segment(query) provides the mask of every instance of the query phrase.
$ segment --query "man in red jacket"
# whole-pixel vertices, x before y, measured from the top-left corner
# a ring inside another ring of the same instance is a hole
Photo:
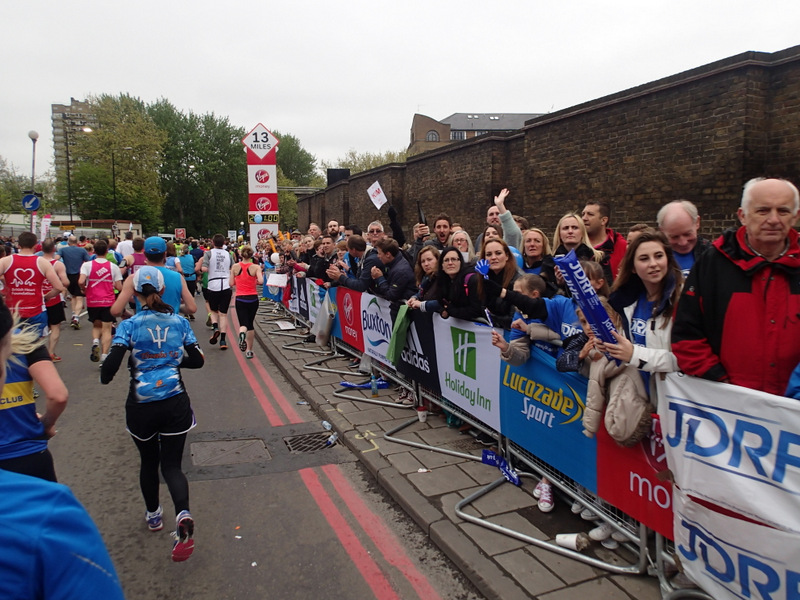
[[[792,372],[800,361],[800,246],[797,232],[793,229],[800,207],[800,195],[794,185],[785,180],[756,178],[745,183],[738,215],[742,227],[727,231],[715,241],[710,249],[698,258],[683,288],[672,332],[672,347],[681,370],[687,374],[782,395]]]
[[[604,253],[603,265],[608,284],[611,285],[616,277],[620,263],[621,263],[627,248],[627,241],[623,236],[608,227],[610,216],[610,205],[605,202],[590,201],[585,206],[581,214],[585,226],[592,246]]]

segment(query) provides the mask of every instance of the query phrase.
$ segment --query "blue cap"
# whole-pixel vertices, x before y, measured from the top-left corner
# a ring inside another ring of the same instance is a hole
[[[165,285],[163,275],[160,270],[155,267],[149,266],[145,266],[140,268],[134,273],[133,278],[134,287],[135,291],[141,293],[143,290],[143,286],[147,284],[152,285],[157,291],[161,291]]]
[[[167,248],[166,247],[166,242],[161,238],[157,236],[152,236],[145,239],[144,250],[144,254],[152,254],[165,253]]]

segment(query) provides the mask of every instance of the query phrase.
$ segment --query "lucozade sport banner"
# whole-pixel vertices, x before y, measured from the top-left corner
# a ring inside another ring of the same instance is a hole
[[[597,460],[596,441],[582,434],[582,417],[585,405],[587,383],[586,379],[574,373],[561,373],[556,370],[554,358],[538,348],[531,346],[531,358],[523,365],[515,367],[503,362],[499,374],[503,434],[536,457],[557,469],[595,494],[597,490]]]
[[[441,395],[495,430],[500,432],[500,402],[498,386],[500,370],[500,361],[497,350],[491,344],[491,328],[474,323],[453,318],[443,319],[436,314],[433,320],[436,343],[436,357]]]
[[[668,462],[676,484],[686,493],[777,528],[800,533],[800,406],[796,400],[728,384],[718,383],[673,373],[667,375],[664,381],[658,380],[659,408]]]

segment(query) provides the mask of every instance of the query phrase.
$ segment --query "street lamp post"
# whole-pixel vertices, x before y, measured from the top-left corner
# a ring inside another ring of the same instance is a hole
[[[36,149],[36,143],[38,139],[39,135],[37,131],[32,130],[28,132],[28,136],[32,142],[32,159],[31,182],[31,194],[35,194],[35,171]],[[32,210],[30,217],[30,226],[31,232],[34,232],[34,216]]]

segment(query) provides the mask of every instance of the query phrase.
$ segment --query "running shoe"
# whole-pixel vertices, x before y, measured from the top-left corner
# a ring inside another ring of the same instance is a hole
[[[484,446],[491,446],[495,444],[496,440],[490,435],[484,432],[479,432],[475,438],[477,442]]]
[[[192,314],[190,314],[189,317],[188,317],[190,321],[194,321],[195,320],[195,316]]]
[[[606,522],[603,522],[597,527],[593,529],[589,532],[589,536],[591,540],[598,541],[602,541],[610,538],[614,530],[612,526]]]
[[[245,356],[247,359],[251,359],[254,358],[254,353],[251,351],[247,351],[246,353],[245,351]]]
[[[220,342],[220,350],[227,350],[228,348],[228,346],[226,338],[222,338]]]
[[[549,483],[540,481],[536,489],[539,489],[538,503],[538,507],[541,512],[547,513],[553,510],[554,506],[554,501],[552,487]]]
[[[239,339],[238,346],[241,352],[245,352],[247,350],[246,333],[244,332],[240,332],[239,335]]]
[[[208,313],[206,324],[207,327],[212,327],[211,313]]]
[[[62,358],[61,357],[54,354],[52,354],[50,355],[52,362],[61,362],[62,360]]]
[[[193,535],[194,531],[194,522],[188,509],[180,512],[176,518],[176,530],[174,536],[175,540],[172,552],[172,560],[175,562],[181,562],[187,560],[192,554],[194,547]]]
[[[163,529],[163,511],[160,505],[155,512],[146,511],[146,517],[145,517],[149,530],[154,532]]]
[[[212,345],[216,345],[221,333],[218,329],[214,329],[213,333],[210,339],[209,338],[209,343]]]
[[[90,360],[93,362],[98,362],[100,359],[101,350],[99,345],[93,345],[92,348],[90,356]]]
[[[70,325],[73,329],[78,330],[80,329],[80,323],[78,319],[79,318],[73,317],[71,321]]]

